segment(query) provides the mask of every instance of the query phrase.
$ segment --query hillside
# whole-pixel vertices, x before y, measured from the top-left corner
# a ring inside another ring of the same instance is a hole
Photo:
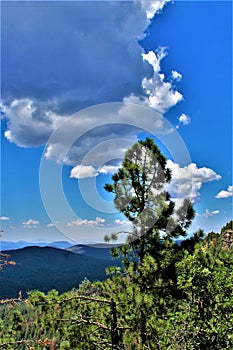
[[[110,253],[111,249],[118,246],[119,245],[110,244],[98,243],[100,244],[86,245],[80,244],[67,248],[67,252],[68,251],[78,254],[85,255],[91,257],[107,260],[111,259],[111,255]]]
[[[27,291],[37,289],[46,292],[52,289],[56,289],[60,292],[64,292],[78,286],[86,276],[90,281],[99,280],[106,278],[105,272],[105,268],[113,264],[109,259],[102,259],[73,253],[69,251],[50,247],[26,247],[26,248],[3,252],[10,255],[12,260],[16,261],[16,266],[7,266],[0,274],[0,298],[13,297],[17,297],[19,289],[25,295]]]

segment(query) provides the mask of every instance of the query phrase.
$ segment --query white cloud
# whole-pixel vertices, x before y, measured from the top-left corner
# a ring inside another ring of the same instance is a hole
[[[212,211],[211,214],[214,215],[219,214],[220,211],[218,210],[214,210],[216,211]]]
[[[106,220],[102,218],[98,217],[97,216],[95,220],[80,219],[80,218],[75,221],[68,222],[67,225],[68,227],[85,226],[91,226],[100,227],[104,226]]]
[[[225,190],[220,191],[215,197],[216,198],[228,198],[233,196],[233,186],[230,185],[230,187],[229,185],[227,191]]]
[[[17,79],[19,91],[24,95],[29,95],[35,99],[49,99],[54,102],[60,100],[60,104],[75,103],[80,102],[85,103],[87,97],[94,102],[99,97],[104,95],[108,89],[116,91],[117,87],[123,83],[123,88],[127,91],[126,86],[127,82],[134,90],[137,78],[133,76],[137,67],[142,72],[140,56],[141,49],[136,40],[144,36],[143,32],[150,22],[146,13],[148,5],[144,7],[139,1],[123,3],[112,2],[100,3],[75,2],[71,5],[66,3],[54,4],[43,3],[39,7],[34,3],[22,5],[17,4],[13,8],[10,3],[5,5],[2,12],[4,20],[4,45],[5,59],[3,63],[6,73],[4,77],[4,86],[14,92],[13,85]],[[24,57],[24,61],[17,59],[19,55]],[[40,52],[43,52],[43,60],[41,60]],[[19,67],[23,74],[19,77]],[[11,24],[14,19],[14,31]],[[162,6],[161,1],[155,1],[161,6]],[[33,43],[37,37],[37,44]]]
[[[90,165],[77,165],[76,167],[72,168],[70,175],[70,178],[75,178],[77,179],[94,177],[98,176],[100,174],[113,174],[118,170],[120,165],[114,166],[116,165],[105,165],[97,169]]]
[[[38,220],[30,219],[29,220],[22,222],[22,223],[25,229],[26,228],[37,228],[39,224],[39,221]]]
[[[0,219],[0,221],[6,221],[10,220],[10,218],[5,216],[1,216]]]
[[[50,223],[45,226],[47,227],[55,227],[56,225],[54,223]]]
[[[117,172],[120,166],[120,164],[118,165],[105,165],[99,169],[99,173],[102,174],[113,174]]]
[[[155,13],[160,11],[168,1],[164,0],[156,1],[108,2],[96,2],[92,4],[87,2],[73,2],[71,6],[63,2],[43,2],[39,7],[33,2],[27,2],[24,7],[18,2],[14,7],[9,3],[4,5],[3,16],[6,23],[4,30],[4,46],[5,58],[3,63],[4,77],[2,95],[4,104],[3,109],[5,117],[8,121],[8,128],[5,135],[8,140],[24,147],[39,146],[43,145],[54,130],[74,112],[99,103],[119,101],[134,102],[151,107],[159,112],[156,121],[158,128],[163,126],[159,116],[181,100],[183,96],[165,78],[161,71],[160,63],[167,51],[162,47],[155,52],[144,53],[137,39],[145,37],[144,33]],[[55,143],[48,145],[45,156],[70,165],[80,165],[83,153],[98,143],[110,136],[116,137],[125,136],[133,140],[136,134],[135,129],[126,129],[122,127],[114,132],[111,128],[106,127],[104,133],[93,132],[88,144],[82,141],[80,145],[73,145],[66,155],[67,140],[73,127],[78,129],[86,131],[89,122],[88,118],[82,118],[74,124],[70,123],[62,138]],[[92,116],[98,122],[124,121],[123,115],[117,121],[115,116],[111,116],[107,119],[103,116]],[[11,25],[12,15],[14,20],[14,31]],[[37,46],[33,40],[37,37]],[[23,55],[24,59],[17,59]],[[43,60],[40,59],[43,51]],[[66,16],[61,15],[65,11]],[[49,33],[45,28],[49,27]]]
[[[4,112],[8,120],[7,124],[9,129],[5,133],[5,137],[11,142],[13,142],[22,147],[39,146],[43,145],[47,140],[50,135],[58,126],[65,118],[49,110],[47,106],[27,98],[19,100],[13,100],[8,106],[4,106]]]
[[[142,94],[137,96],[133,94],[124,98],[125,108],[119,107],[119,110],[103,114],[97,114],[89,112],[80,113],[80,116],[76,118],[68,118],[68,116],[62,116],[48,109],[44,103],[42,107],[38,102],[27,99],[19,100],[15,100],[5,109],[8,120],[8,129],[5,134],[8,140],[22,146],[35,146],[42,145],[52,133],[64,120],[62,137],[54,141],[47,146],[45,154],[46,159],[53,158],[57,161],[71,165],[78,164],[79,168],[73,171],[77,177],[81,178],[83,172],[87,171],[90,176],[96,176],[95,169],[84,169],[80,164],[82,157],[92,148],[98,143],[102,143],[106,140],[120,137],[135,140],[137,131],[134,126],[136,121],[142,118],[141,111],[138,113],[135,106],[129,112],[129,104],[135,103],[147,107],[153,108],[157,113],[151,119],[147,118],[144,123],[150,131],[152,125],[159,132],[170,132],[169,130],[165,130],[162,119],[162,114],[175,105],[182,99],[182,95],[172,87],[171,83],[164,80],[164,75],[160,73],[160,61],[166,56],[166,49],[161,47],[156,53],[152,52],[142,55],[145,62],[147,62],[152,70],[152,78],[143,78],[142,83]],[[67,152],[67,145],[72,134],[78,130],[80,134],[85,133],[90,122],[90,118],[96,121],[96,125],[101,125],[105,123],[103,130],[92,130],[89,134],[85,136],[85,140],[79,140],[78,144],[74,143]],[[130,118],[133,120],[130,126],[113,127],[112,121],[123,123]],[[111,146],[111,152],[117,153],[118,149],[122,155],[123,148],[119,143],[117,148]],[[98,152],[92,160],[99,159],[102,153]],[[84,164],[89,166],[94,163]],[[107,126],[110,122],[111,126]]]
[[[179,119],[180,124],[185,125],[189,125],[191,122],[191,118],[187,115],[183,113],[179,116],[178,120]]]
[[[74,178],[79,179],[83,178],[96,177],[98,175],[98,171],[92,166],[88,165],[89,166],[82,165],[78,165],[72,169],[70,174],[70,178]]]
[[[113,222],[117,225],[123,226],[127,225],[130,225],[132,223],[128,222],[130,221],[117,219]]]
[[[184,98],[181,93],[174,89],[171,83],[165,81],[165,76],[161,72],[161,67],[160,63],[162,59],[166,56],[166,48],[161,47],[155,52],[151,51],[146,54],[141,54],[145,62],[149,63],[153,70],[153,75],[149,78],[143,78],[142,83],[143,95],[138,95],[132,94],[124,99],[125,102],[132,103],[136,103],[144,105],[151,108],[160,113],[163,114],[172,107],[174,106]]]
[[[143,0],[141,1],[142,7],[146,12],[147,16],[148,19],[152,19],[156,13],[162,10],[165,4],[172,0],[157,0],[153,1]]]
[[[167,161],[167,166],[171,169],[172,173],[172,178],[171,182],[168,186],[168,190],[174,198],[189,198],[194,201],[198,200],[200,195],[200,190],[203,184],[204,183],[213,181],[221,179],[221,176],[211,169],[206,167],[198,168],[196,164],[192,163],[182,168],[180,165],[170,160]]]
[[[208,218],[213,216],[219,214],[220,211],[218,210],[210,211],[207,209],[206,209],[204,214],[202,215],[207,218]]]
[[[172,70],[172,71],[171,75],[173,80],[180,81],[182,80],[182,74],[179,73],[179,72]]]

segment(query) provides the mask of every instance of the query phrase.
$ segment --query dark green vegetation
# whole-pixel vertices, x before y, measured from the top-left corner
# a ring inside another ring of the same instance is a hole
[[[179,249],[174,246],[164,246],[164,252],[161,264],[165,264],[172,259],[171,252],[176,251],[174,275],[177,282],[172,281],[165,286],[162,280],[154,281],[154,288],[142,294],[137,283],[133,281],[129,273],[122,275],[118,269],[114,269],[112,276],[103,282],[90,283],[86,278],[79,288],[60,295],[54,290],[46,294],[36,291],[30,294],[26,301],[13,301],[3,304],[0,308],[0,348],[7,349],[110,349],[179,349],[228,350],[233,348],[233,296],[232,292],[233,280],[233,257],[232,250],[222,250],[220,235],[216,234],[213,240],[208,236],[202,241],[196,244],[191,253],[184,249]],[[138,326],[140,319],[140,309],[147,307],[146,322],[146,343],[142,344]],[[146,275],[150,269],[152,277],[155,266],[152,260],[147,260],[144,268]],[[112,298],[116,304],[116,314],[110,303]],[[117,317],[117,327],[113,333],[114,316]],[[83,299],[77,296],[89,298],[94,300]],[[113,347],[112,343],[118,344]]]
[[[117,245],[109,244],[103,244],[85,245],[80,244],[71,247],[67,249],[69,251],[77,254],[84,255],[90,257],[97,258],[101,259],[108,260],[108,261],[112,259],[111,256],[111,248],[117,247]]]
[[[106,278],[105,271],[106,267],[111,264],[110,253],[107,260],[107,251],[103,252],[106,254],[102,256],[102,249],[97,249],[96,256],[91,256],[75,254],[71,252],[64,250],[48,247],[27,247],[22,249],[5,252],[9,254],[11,258],[17,265],[14,266],[7,265],[0,273],[0,298],[17,297],[19,291],[22,290],[24,297],[26,292],[37,289],[47,292],[55,287],[60,292],[67,291],[78,285],[87,276],[91,281],[98,280],[102,280]]]
[[[148,332],[150,327],[147,323],[147,315],[152,306],[162,311],[160,305],[160,301],[167,293],[175,296],[177,293],[176,288],[172,287],[176,284],[176,277],[174,273],[175,265],[176,248],[172,240],[177,237],[186,235],[186,229],[190,226],[191,222],[194,217],[194,211],[191,202],[187,199],[185,199],[182,206],[177,210],[175,206],[175,202],[171,200],[170,194],[166,191],[166,185],[171,181],[171,172],[166,165],[166,159],[162,154],[152,139],[148,138],[144,141],[139,141],[130,148],[126,153],[121,167],[118,171],[112,178],[114,184],[106,184],[105,189],[115,195],[114,202],[117,209],[124,214],[129,221],[132,222],[132,232],[129,234],[127,246],[120,247],[116,252],[116,256],[123,255],[123,264],[124,270],[137,289],[139,297],[152,302],[141,304],[139,310],[139,317],[135,327],[140,336],[140,341],[142,347],[148,343]],[[157,299],[152,298],[156,289]]]
[[[55,290],[46,294],[36,291],[31,293],[26,301],[3,301],[0,310],[0,348],[9,349],[93,349],[164,350],[168,349],[207,350],[233,349],[233,274],[232,270],[233,258],[230,232],[226,230],[231,223],[222,230],[221,235],[212,232],[204,238],[201,230],[195,233],[191,239],[186,240],[179,245],[173,240],[180,235],[184,237],[194,215],[192,205],[189,200],[184,200],[183,206],[176,210],[175,205],[165,187],[170,179],[170,172],[166,166],[166,160],[150,138],[137,143],[127,151],[121,168],[113,177],[113,184],[106,184],[105,189],[115,194],[114,204],[132,223],[132,230],[129,235],[127,244],[113,249],[112,254],[122,266],[108,267],[107,272],[109,277],[105,280],[92,283],[86,279],[78,288],[59,296]],[[115,239],[116,234],[105,239]],[[75,254],[82,259],[83,255]]]

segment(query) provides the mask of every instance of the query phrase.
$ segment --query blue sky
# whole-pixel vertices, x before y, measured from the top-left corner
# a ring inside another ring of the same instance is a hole
[[[163,0],[148,2],[38,2],[2,1],[1,28],[2,32],[1,53],[2,68],[1,91],[2,126],[1,133],[1,222],[4,240],[50,241],[68,239],[83,242],[100,241],[106,233],[120,230],[127,225],[111,203],[112,197],[103,191],[103,187],[117,168],[126,149],[139,138],[143,138],[150,132],[169,159],[168,163],[173,172],[174,178],[171,189],[175,197],[177,185],[183,197],[191,197],[197,214],[189,234],[200,228],[217,231],[228,221],[232,219],[232,15],[232,1],[182,1],[168,2]]]

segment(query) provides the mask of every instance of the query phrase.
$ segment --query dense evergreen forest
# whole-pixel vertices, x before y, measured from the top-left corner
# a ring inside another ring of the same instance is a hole
[[[16,299],[2,300],[0,308],[0,349],[81,349],[127,349],[131,350],[162,349],[195,349],[202,350],[233,349],[233,286],[232,221],[226,224],[219,233],[211,232],[205,236],[201,229],[190,237],[183,240],[181,244],[176,244],[175,238],[185,236],[194,216],[194,212],[191,201],[185,199],[182,207],[176,209],[175,204],[166,190],[166,185],[171,179],[170,171],[166,166],[166,159],[150,138],[137,143],[127,151],[121,167],[112,178],[113,183],[105,185],[105,189],[114,194],[114,201],[117,208],[133,225],[126,244],[112,250],[112,255],[122,262],[122,267],[114,266],[107,268],[106,280],[93,282],[86,279],[75,289],[60,295],[54,289],[47,294],[39,291],[32,291],[25,300],[21,295]],[[105,240],[117,239],[117,235],[112,235]]]

